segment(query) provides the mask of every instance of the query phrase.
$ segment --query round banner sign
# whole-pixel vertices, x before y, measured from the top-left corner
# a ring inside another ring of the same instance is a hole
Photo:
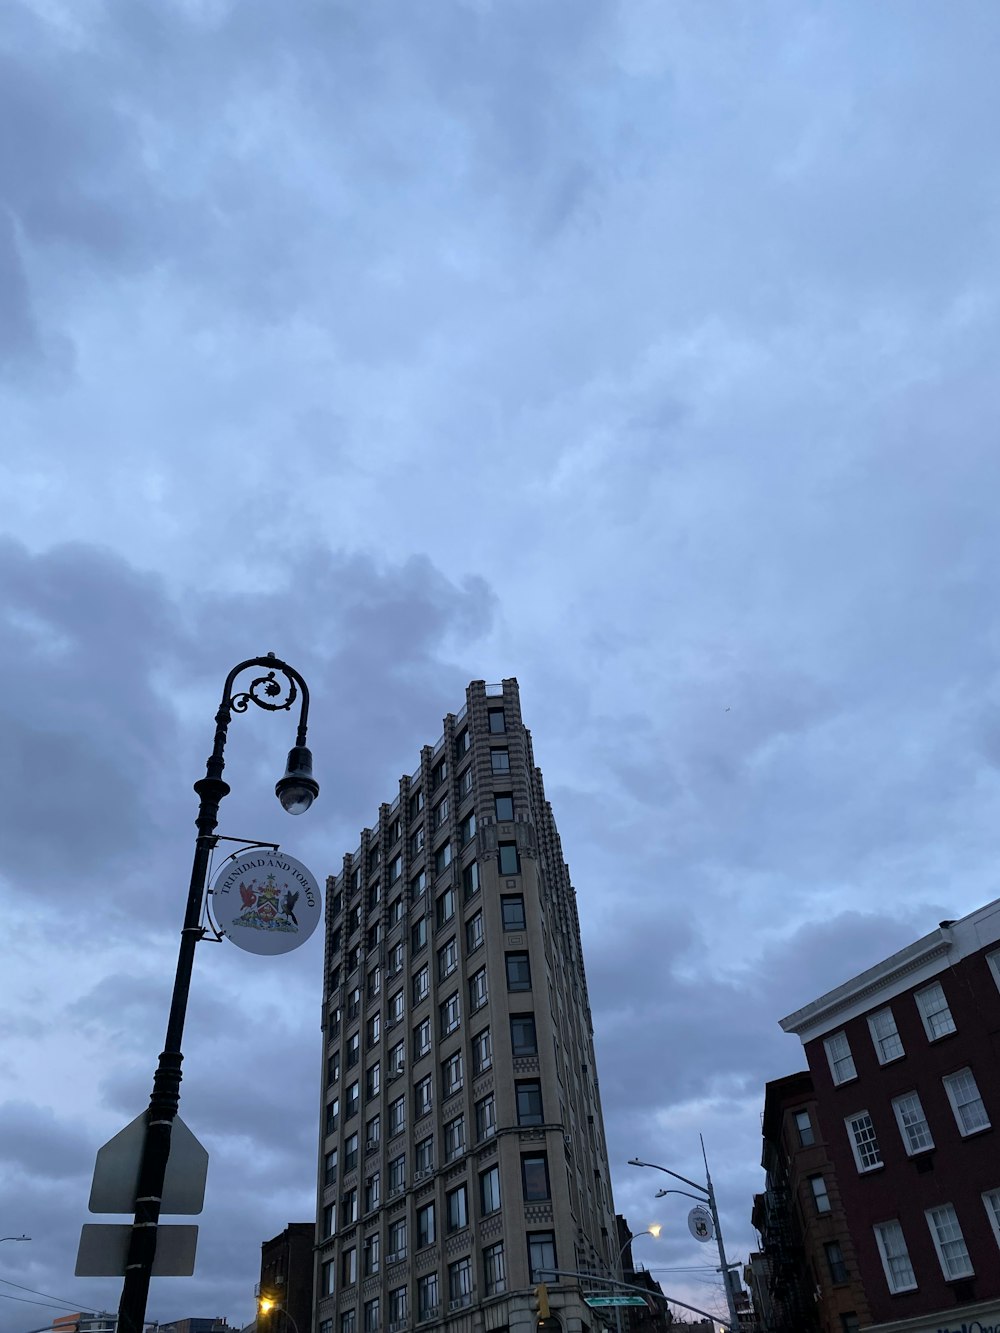
[[[302,863],[283,852],[258,848],[245,853],[224,864],[212,887],[212,912],[221,932],[242,949],[258,955],[275,955],[291,951],[306,941],[316,928],[321,916],[321,893],[316,879]]]
[[[689,1211],[688,1220],[689,1231],[695,1239],[706,1242],[714,1238],[714,1226],[711,1211],[702,1205],[698,1205]]]

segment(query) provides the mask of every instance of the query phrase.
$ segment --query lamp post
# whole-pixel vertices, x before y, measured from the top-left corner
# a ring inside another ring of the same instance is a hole
[[[210,854],[217,841],[214,836],[220,803],[231,789],[222,777],[226,739],[233,712],[244,714],[252,703],[268,711],[290,710],[297,697],[302,696],[295,744],[289,753],[285,772],[274,789],[284,809],[292,815],[306,811],[320,791],[312,773],[312,756],[306,744],[309,700],[308,686],[298,672],[271,653],[239,663],[227,676],[215,722],[214,748],[207,762],[205,776],[193,785],[200,799],[194,857],[164,1044],[155,1072],[138,1175],[134,1218],[128,1247],[118,1319],[118,1333],[143,1333],[151,1272],[156,1250],[157,1232],[173,1122],[178,1112],[182,1058],[181,1046],[196,945],[206,934],[201,924]],[[251,667],[265,667],[266,673],[255,678],[246,689],[234,694],[235,678]]]
[[[272,1311],[277,1310],[282,1313],[292,1326],[294,1333],[299,1333],[298,1327],[296,1322],[285,1306],[281,1305],[270,1297],[261,1297],[258,1302],[258,1315],[269,1315]]]
[[[631,1245],[634,1239],[641,1235],[650,1234],[654,1239],[658,1239],[662,1228],[660,1224],[654,1224],[642,1231],[630,1235],[620,1249],[616,1266],[619,1278],[624,1282],[623,1256]],[[615,1307],[617,1333],[621,1333],[622,1325],[621,1307]]]
[[[739,1330],[739,1318],[732,1289],[730,1283],[730,1268],[736,1265],[730,1265],[726,1258],[714,1191],[702,1142],[703,1154],[706,1170],[706,1185],[703,1186],[660,1165],[636,1159],[629,1159],[629,1164],[659,1170],[699,1191],[698,1195],[691,1195],[687,1191],[665,1189],[658,1192],[657,1197],[670,1193],[680,1193],[696,1199],[707,1201],[711,1214],[717,1242],[728,1309],[733,1330]]]
[[[22,1235],[18,1236],[14,1236],[0,1237],[0,1243],[7,1241],[30,1241],[32,1238],[26,1235]]]

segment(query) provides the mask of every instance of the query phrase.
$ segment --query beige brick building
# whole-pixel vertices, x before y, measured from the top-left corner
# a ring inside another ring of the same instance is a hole
[[[328,883],[323,1104],[321,1117],[315,1333],[398,1333],[415,1327],[473,1333],[481,1329],[535,1331],[534,1288],[544,1270],[606,1273],[617,1261],[614,1214],[575,897],[513,679],[496,686],[473,681],[460,711],[445,718],[442,739],[423,748],[418,766]],[[574,1277],[549,1278],[550,1304],[566,1333],[581,1333],[595,1322]]]

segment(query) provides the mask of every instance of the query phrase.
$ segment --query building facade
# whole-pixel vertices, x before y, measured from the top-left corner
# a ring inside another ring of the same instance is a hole
[[[423,748],[419,763],[328,883],[315,1333],[397,1333],[415,1327],[470,1333],[474,1330],[535,1329],[535,1286],[547,1279],[551,1307],[566,1333],[583,1333],[592,1320],[576,1279],[556,1272],[614,1272],[615,1224],[575,895],[521,713],[516,680],[469,685],[463,708],[445,718],[442,738]]]
[[[762,1164],[767,1175],[764,1193],[755,1196],[752,1222],[760,1237],[761,1251],[750,1258],[748,1281],[752,1292],[757,1326],[765,1333],[790,1333],[813,1329],[820,1333],[854,1333],[871,1320],[834,1168],[829,1156],[810,1073],[804,1071],[767,1083],[762,1124]]]
[[[1000,1115],[1000,900],[958,921],[946,921],[930,934],[781,1021],[781,1027],[802,1040],[814,1083],[820,1122],[839,1188],[874,1326],[888,1333],[953,1333],[974,1322],[1000,1328],[1000,1146],[996,1129]]]
[[[313,1304],[315,1222],[288,1223],[282,1233],[262,1243],[260,1278],[258,1293],[257,1333],[310,1333]]]

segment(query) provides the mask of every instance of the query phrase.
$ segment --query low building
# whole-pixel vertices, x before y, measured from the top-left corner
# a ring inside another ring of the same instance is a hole
[[[258,1333],[310,1333],[312,1319],[315,1222],[290,1223],[280,1234],[262,1244],[257,1323]]]
[[[928,935],[781,1020],[781,1028],[801,1039],[813,1081],[818,1120],[856,1252],[856,1263],[877,1333],[953,1333],[972,1326],[1000,1327],[1000,1145],[996,1137],[1000,1113],[1000,899],[957,921],[946,921]]]
[[[804,1071],[767,1083],[762,1124],[762,1164],[766,1172],[766,1190],[755,1197],[752,1219],[761,1240],[761,1252],[751,1257],[747,1279],[753,1296],[757,1326],[765,1333],[778,1333],[814,1329],[822,1333],[851,1333],[871,1321],[834,1169],[827,1150],[810,1073]]]

